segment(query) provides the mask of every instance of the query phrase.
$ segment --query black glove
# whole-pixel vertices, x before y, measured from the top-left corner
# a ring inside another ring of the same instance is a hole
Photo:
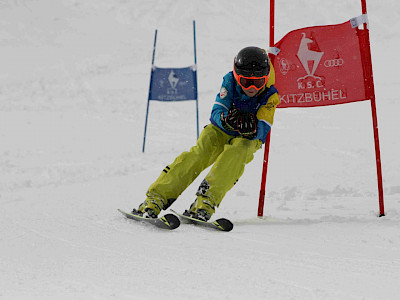
[[[257,126],[258,120],[254,113],[250,113],[242,112],[241,115],[238,120],[238,132],[244,137],[248,139],[252,139],[256,136]]]
[[[224,118],[222,113],[220,117],[223,128],[228,131],[238,131],[238,122],[242,114],[242,113],[239,109],[235,108],[231,108],[228,112],[228,115]]]

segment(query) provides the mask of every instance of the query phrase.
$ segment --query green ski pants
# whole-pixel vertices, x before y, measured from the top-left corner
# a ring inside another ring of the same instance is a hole
[[[166,167],[158,178],[149,188],[147,192],[147,198],[144,205],[151,208],[158,214],[160,210],[168,208],[178,197],[197,177],[206,168],[214,164],[202,183],[197,193],[197,201],[195,201],[195,209],[205,209],[211,214],[215,212],[215,207],[218,207],[226,193],[230,190],[242,175],[246,164],[252,161],[255,152],[261,148],[262,142],[259,140],[250,140],[240,137],[234,137],[225,133],[213,124],[209,124],[202,131],[196,145],[176,158],[174,162]],[[204,202],[208,202],[206,206]]]

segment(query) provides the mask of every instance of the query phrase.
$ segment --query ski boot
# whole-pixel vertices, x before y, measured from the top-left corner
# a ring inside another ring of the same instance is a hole
[[[206,210],[200,209],[194,212],[194,211],[185,210],[185,213],[184,211],[183,215],[200,220],[206,222],[211,218],[211,214],[209,214]]]
[[[132,214],[138,215],[138,216],[146,218],[156,218],[158,217],[156,213],[152,209],[148,208],[145,208],[145,211],[143,212],[139,210],[135,209],[132,210]]]
[[[190,208],[184,212],[184,215],[200,220],[206,222],[210,219],[212,215],[215,211],[215,207],[210,199],[210,198],[204,196],[198,195],[198,196],[195,201],[191,204]]]

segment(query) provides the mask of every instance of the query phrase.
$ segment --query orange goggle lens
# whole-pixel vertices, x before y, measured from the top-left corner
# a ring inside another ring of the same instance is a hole
[[[265,79],[264,77],[260,78],[255,78],[239,77],[240,84],[246,88],[251,88],[249,87],[254,86],[258,89],[262,88],[265,84]]]
[[[234,76],[236,80],[243,89],[247,90],[251,88],[256,88],[254,89],[259,90],[263,88],[266,84],[268,80],[269,76],[269,74],[265,76],[259,77],[246,77],[242,75],[238,75],[234,69]]]

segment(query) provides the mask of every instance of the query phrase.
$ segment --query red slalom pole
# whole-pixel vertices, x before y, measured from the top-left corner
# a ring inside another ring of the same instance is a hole
[[[376,102],[374,86],[373,77],[372,64],[372,60],[370,46],[369,31],[366,23],[364,23],[363,28],[365,32],[365,44],[366,44],[364,49],[366,58],[366,76],[367,88],[368,90],[366,94],[370,96],[374,135],[375,149],[376,162],[377,172],[378,188],[379,198],[379,217],[385,216],[384,207],[384,198],[383,191],[382,174],[381,161],[378,129],[376,107]],[[366,0],[361,0],[362,10],[362,14],[367,14]]]
[[[271,136],[270,131],[267,136],[267,141],[266,139],[265,147],[263,163],[262,177],[261,184],[259,199],[258,213],[257,216],[262,218],[263,214],[264,206],[265,194],[265,190],[267,173],[268,163],[269,152],[270,136]]]
[[[270,131],[267,136],[267,140],[266,140],[264,153],[263,166],[261,184],[259,198],[258,212],[257,216],[262,218],[264,209],[265,191],[267,172],[268,166],[269,150],[270,146],[271,128]],[[272,47],[274,46],[274,18],[275,4],[275,0],[270,0],[270,17],[269,40],[269,46]]]

